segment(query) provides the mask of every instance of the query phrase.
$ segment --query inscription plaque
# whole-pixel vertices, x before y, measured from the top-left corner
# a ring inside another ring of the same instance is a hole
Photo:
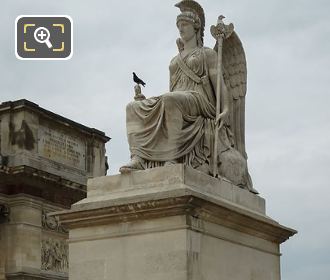
[[[87,169],[86,168],[86,144],[82,140],[77,137],[68,134],[63,131],[59,130],[55,130],[50,128],[40,126],[38,133],[38,151],[40,156],[44,157],[63,164],[83,170]]]

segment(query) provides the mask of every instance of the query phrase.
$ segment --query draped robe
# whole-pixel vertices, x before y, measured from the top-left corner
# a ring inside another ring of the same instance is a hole
[[[173,161],[187,164],[195,168],[204,164],[210,165],[212,161],[212,155],[214,132],[215,104],[215,94],[208,75],[208,68],[206,59],[205,48],[196,48],[183,58],[180,53],[172,59],[169,67],[170,73],[170,92],[164,94],[159,96],[132,102],[127,105],[126,112],[127,133],[130,150],[132,156],[138,156],[144,160],[145,168],[161,166],[168,161]],[[231,144],[224,129],[219,141],[222,141],[221,150],[226,150]]]

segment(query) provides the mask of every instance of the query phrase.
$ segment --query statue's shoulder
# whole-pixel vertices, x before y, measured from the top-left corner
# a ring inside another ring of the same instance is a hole
[[[204,47],[202,48],[205,54],[206,54],[207,60],[213,61],[214,60],[217,58],[217,52],[213,49],[208,47]]]
[[[207,47],[202,47],[202,48],[207,55],[217,55],[217,53],[214,49]]]
[[[171,68],[172,65],[176,64],[176,62],[178,58],[179,54],[175,55],[170,61],[169,66]]]
[[[176,54],[171,60],[170,62],[172,62],[176,60],[179,54]]]

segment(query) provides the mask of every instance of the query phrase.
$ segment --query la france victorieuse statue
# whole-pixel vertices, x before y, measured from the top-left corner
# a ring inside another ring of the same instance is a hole
[[[177,17],[176,22],[180,37],[177,39],[178,53],[170,62],[169,68],[170,76],[170,87],[169,92],[147,99],[141,94],[141,89],[139,85],[135,86],[136,96],[135,100],[127,105],[126,114],[127,136],[132,160],[120,168],[120,173],[128,173],[134,171],[180,163],[187,165],[213,176],[227,179],[236,185],[255,193],[247,168],[247,157],[245,147],[245,102],[247,75],[245,54],[240,40],[235,32],[232,24],[226,25],[219,16],[217,24],[211,27],[211,33],[216,41],[214,49],[203,46],[205,26],[205,17],[203,9],[197,2],[190,0],[184,0],[175,5],[182,11]]]
[[[246,62],[243,48],[232,24],[225,25],[222,15],[210,30],[216,42],[214,49],[203,46],[205,21],[203,9],[194,0],[184,0],[175,5],[182,11],[177,17],[176,22],[180,37],[177,41],[178,53],[170,62],[170,86],[169,91],[147,99],[140,86],[144,82],[134,75],[135,87],[134,100],[127,105],[127,134],[131,157],[130,161],[119,169],[124,175],[103,176],[88,180],[87,197],[73,205],[71,209],[58,214],[61,224],[70,230],[69,243],[71,280],[92,279],[156,279],[220,279],[243,280],[248,279],[263,280],[267,279],[280,280],[280,244],[297,232],[281,225],[266,215],[264,199],[255,193],[249,176],[244,141],[244,113],[246,89]]]

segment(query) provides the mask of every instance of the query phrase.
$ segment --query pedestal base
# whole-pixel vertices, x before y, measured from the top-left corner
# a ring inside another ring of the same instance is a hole
[[[62,223],[70,228],[69,249],[69,276],[70,280],[110,279],[114,280],[159,279],[183,280],[188,279],[223,280],[255,280],[280,280],[280,257],[279,244],[294,234],[294,230],[284,227],[265,215],[263,199],[225,181],[220,181],[190,168],[180,165],[135,172],[128,175],[120,175],[96,178],[89,181],[87,198],[74,205],[72,210],[58,213]]]

